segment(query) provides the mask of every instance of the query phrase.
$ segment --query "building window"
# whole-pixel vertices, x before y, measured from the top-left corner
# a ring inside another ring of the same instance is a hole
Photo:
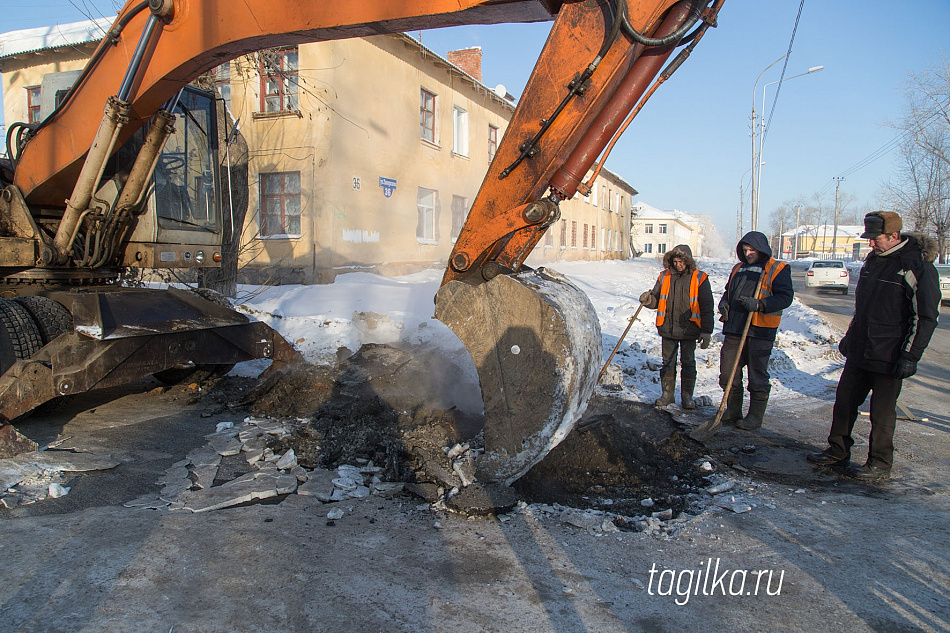
[[[39,123],[41,120],[41,90],[40,86],[32,86],[26,88],[27,106],[27,119],[28,123]]]
[[[614,250],[617,251],[621,251],[622,249],[622,242],[621,233],[618,231],[615,235],[615,246]]]
[[[621,214],[622,210],[622,197],[620,193],[616,193],[616,207],[615,212],[619,215]]]
[[[300,173],[295,172],[260,173],[261,201],[261,233],[262,237],[285,236],[301,236],[301,226]]]
[[[217,93],[224,101],[228,110],[231,111],[231,94],[230,71],[230,61],[218,66],[213,69],[214,86]]]
[[[489,123],[488,138],[488,159],[490,163],[493,159],[497,150],[499,128]]]
[[[610,234],[610,230],[603,228],[601,230],[601,250],[607,250],[609,244]]]
[[[590,201],[592,205],[597,206],[597,198],[598,200],[597,191],[597,187],[598,183],[594,182],[591,188]]]
[[[453,133],[454,137],[453,144],[453,152],[458,155],[467,157],[469,152],[469,141],[468,112],[458,106],[453,106]]]
[[[437,191],[421,187],[418,187],[417,196],[417,204],[418,218],[416,234],[418,242],[436,244],[435,225]]]
[[[595,251],[596,247],[596,226],[592,224],[591,228],[590,241],[590,248]]]
[[[645,224],[644,227],[644,233],[647,234],[652,234],[653,232],[653,225],[651,224]]]
[[[661,234],[666,234],[667,232],[667,225],[665,224],[659,224],[658,227],[658,233]]]
[[[261,112],[295,111],[299,109],[298,100],[298,52],[296,48],[282,50],[266,51],[259,54],[259,70],[261,78]]]
[[[652,243],[646,243],[644,246],[644,253],[647,254],[652,254],[653,250],[653,246]]]
[[[583,225],[582,246],[584,249],[588,249],[588,226],[585,222]]]
[[[604,194],[604,202],[605,208],[609,213],[611,210],[611,190],[607,187]]]
[[[666,244],[664,243],[658,243],[657,246],[657,254],[662,254],[666,253]]]
[[[561,249],[566,248],[567,242],[567,220],[561,220],[560,245]]]
[[[571,219],[571,248],[577,248],[577,222]]]
[[[436,144],[435,126],[436,110],[436,95],[428,90],[422,88],[420,92],[420,139]]]
[[[553,247],[553,233],[550,229],[545,232],[545,236],[544,247],[547,248]]]
[[[453,194],[452,205],[452,222],[451,237],[454,241],[458,237],[464,225],[468,213],[467,198]]]

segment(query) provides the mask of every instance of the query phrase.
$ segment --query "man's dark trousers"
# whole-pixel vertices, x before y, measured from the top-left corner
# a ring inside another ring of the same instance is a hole
[[[849,457],[854,441],[851,436],[861,406],[871,392],[870,407],[871,431],[869,440],[868,465],[890,470],[893,458],[893,438],[896,426],[896,403],[902,387],[902,380],[894,375],[868,371],[857,367],[852,363],[846,363],[837,387],[832,423],[828,441],[833,453],[838,456]]]

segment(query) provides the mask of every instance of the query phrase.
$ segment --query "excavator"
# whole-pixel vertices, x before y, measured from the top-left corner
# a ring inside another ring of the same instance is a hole
[[[220,246],[202,232],[158,232],[155,165],[175,126],[174,111],[190,83],[214,67],[239,56],[270,47],[459,25],[553,20],[552,29],[449,258],[435,301],[435,315],[456,333],[475,361],[485,408],[485,450],[476,463],[479,480],[511,484],[569,434],[595,388],[603,356],[600,326],[589,299],[570,280],[550,269],[525,267],[526,257],[560,216],[559,202],[587,193],[615,141],[653,92],[677,69],[716,20],[724,0],[377,0],[344,3],[315,0],[130,0],[54,111],[39,123],[10,125],[9,164],[0,165],[0,457],[37,448],[13,426],[17,419],[56,398],[180,371],[223,372],[237,362],[268,357],[277,365],[299,361],[299,353],[275,331],[234,311],[224,302],[183,290],[130,287],[120,282],[129,269],[218,265]],[[118,168],[115,158],[137,134],[134,154]]]

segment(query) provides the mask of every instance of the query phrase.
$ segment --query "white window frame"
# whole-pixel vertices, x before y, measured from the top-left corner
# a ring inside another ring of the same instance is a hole
[[[463,108],[457,105],[453,105],[453,153],[459,156],[469,157],[469,119],[468,112]]]
[[[435,229],[436,206],[438,202],[438,191],[419,186],[417,190],[417,209],[418,215],[416,235],[418,244],[437,244]]]

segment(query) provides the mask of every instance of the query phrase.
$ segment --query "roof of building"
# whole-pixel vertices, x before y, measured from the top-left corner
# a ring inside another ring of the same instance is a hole
[[[698,218],[677,209],[670,211],[663,211],[643,202],[638,202],[633,205],[633,210],[635,213],[635,219],[640,220],[662,220],[679,221],[685,223],[690,223],[699,222]]]
[[[824,236],[833,236],[835,229],[833,224],[825,224],[823,225],[801,225],[783,233],[782,236],[809,236],[813,235]],[[864,225],[838,225],[837,230],[837,235],[843,237],[848,237],[859,238],[864,231]]]
[[[13,31],[0,34],[0,61],[20,55],[45,51],[81,44],[96,42],[102,39],[115,20],[115,16],[93,20]]]

